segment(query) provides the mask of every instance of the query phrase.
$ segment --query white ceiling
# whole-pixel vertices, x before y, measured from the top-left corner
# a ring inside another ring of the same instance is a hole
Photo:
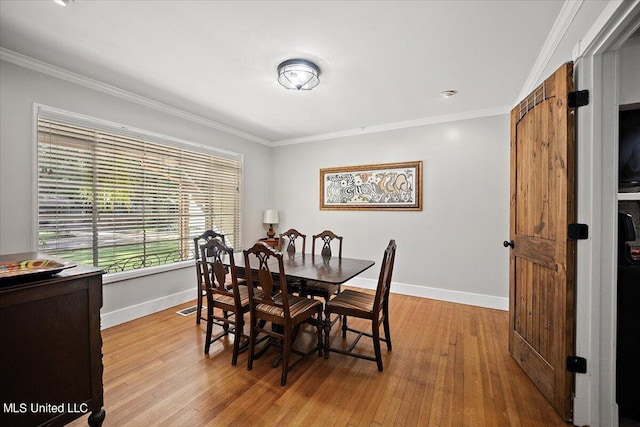
[[[448,117],[479,116],[505,112],[517,102],[519,94],[531,80],[533,70],[552,55],[548,38],[551,33],[559,40],[563,35],[556,21],[573,19],[583,2],[570,2],[574,13],[569,15],[564,1],[147,1],[101,1],[79,0],[64,8],[49,0],[30,1],[0,0],[0,45],[4,52],[18,53],[250,134],[255,140],[272,145],[323,138],[330,134],[398,127],[435,121]],[[320,85],[312,91],[287,91],[276,82],[276,67],[281,61],[299,56],[317,62],[321,70]],[[446,100],[439,93],[453,88],[459,94]]]

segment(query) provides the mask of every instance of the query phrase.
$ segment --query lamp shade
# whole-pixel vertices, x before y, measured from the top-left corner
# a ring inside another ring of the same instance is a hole
[[[276,210],[265,210],[263,214],[263,223],[266,224],[278,224],[279,220],[278,215],[278,211]]]
[[[319,77],[320,71],[317,65],[309,61],[302,59],[293,59],[282,62],[278,67],[278,81],[284,88],[295,90],[311,90],[319,84]]]

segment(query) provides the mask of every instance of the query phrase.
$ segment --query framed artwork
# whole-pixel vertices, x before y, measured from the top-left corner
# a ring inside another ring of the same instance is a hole
[[[320,169],[320,210],[422,210],[422,161],[340,167]]]

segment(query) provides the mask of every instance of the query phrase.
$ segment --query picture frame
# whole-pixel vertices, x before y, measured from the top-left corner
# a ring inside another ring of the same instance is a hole
[[[422,161],[406,162],[325,168],[320,169],[320,210],[378,210],[401,211],[422,211]]]

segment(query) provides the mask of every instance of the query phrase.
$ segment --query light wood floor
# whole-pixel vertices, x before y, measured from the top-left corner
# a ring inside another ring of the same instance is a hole
[[[348,426],[566,426],[508,354],[508,312],[392,294],[390,300],[390,318],[393,350],[388,353],[383,345],[384,371],[378,372],[375,363],[332,353],[328,360],[313,355],[294,368],[289,374],[287,386],[280,387],[280,368],[271,368],[271,362],[278,352],[275,348],[254,362],[253,371],[246,370],[247,353],[242,353],[235,368],[230,365],[232,337],[213,344],[208,356],[203,354],[205,322],[196,326],[195,315],[184,317],[174,313],[179,309],[195,305],[190,303],[104,330],[103,334],[105,408],[106,412],[105,426],[199,426],[204,425],[325,426],[329,425]],[[300,346],[309,342],[313,332],[310,328],[300,333]],[[332,344],[341,342],[338,322],[332,330]],[[358,346],[369,352],[370,342],[364,337]],[[86,425],[86,416],[72,425]],[[360,325],[354,318],[351,327]]]

